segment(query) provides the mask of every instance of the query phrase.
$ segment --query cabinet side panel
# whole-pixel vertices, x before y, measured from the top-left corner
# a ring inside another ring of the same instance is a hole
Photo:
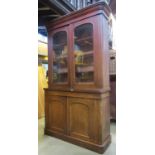
[[[103,37],[102,41],[101,46],[102,44],[102,50],[103,56],[102,55],[103,60],[102,58],[103,74],[103,85],[104,89],[109,89],[110,87],[109,72],[109,37],[108,33],[109,35],[109,30],[107,18],[106,20],[105,18],[103,15],[99,17],[102,19],[99,19],[103,22],[101,23],[102,25],[102,29],[101,27],[102,33],[102,39]]]
[[[109,96],[105,97],[105,98],[101,100],[101,105],[100,103],[101,108],[100,106],[101,113],[101,117],[102,131],[102,140],[101,138],[102,143],[104,142],[106,138],[110,136],[110,107],[109,100]]]
[[[105,90],[106,91],[110,89],[109,82],[109,47],[108,43],[109,41],[108,36],[109,32],[108,27],[108,22],[106,18],[102,15],[99,15],[97,18],[96,16],[97,24],[98,22],[96,32],[98,37],[97,44],[98,52],[97,50],[97,55],[96,57],[97,61],[96,65],[100,68],[100,72],[98,72],[98,83],[99,87]]]

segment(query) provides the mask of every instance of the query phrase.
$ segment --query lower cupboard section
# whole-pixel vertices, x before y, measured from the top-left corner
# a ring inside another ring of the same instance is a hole
[[[62,96],[62,94],[56,93],[52,91],[47,91],[46,89],[45,94],[45,133],[52,136],[59,138],[78,145],[89,149],[95,151],[99,153],[103,153],[105,149],[111,141],[110,136],[110,120],[109,97],[109,93],[100,95],[97,96],[92,94],[88,94],[84,95],[84,93],[79,95],[78,93],[72,93],[70,92],[65,95],[67,96]]]

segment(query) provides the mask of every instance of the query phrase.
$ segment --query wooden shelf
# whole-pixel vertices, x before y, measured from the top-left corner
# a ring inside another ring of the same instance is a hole
[[[93,51],[88,51],[90,52],[84,52],[83,51],[82,56],[89,55],[93,54]],[[74,51],[74,55],[76,56],[76,53],[79,53]]]
[[[93,40],[92,36],[90,37],[86,37],[78,39],[75,39],[75,43],[86,44],[92,45],[92,42],[89,41]]]
[[[68,54],[66,54],[64,55],[56,56],[53,61],[53,62],[58,63],[60,63],[61,60],[64,61],[62,60],[68,58]]]
[[[92,39],[93,41],[93,37],[92,36],[88,36],[88,37],[81,38],[79,39],[75,39],[75,42],[79,42]]]
[[[60,47],[68,44],[64,42],[65,43],[55,44],[53,45],[54,49],[56,47]]]
[[[90,52],[84,52],[83,55],[86,56],[84,55],[89,55],[93,54],[93,51],[88,51]]]
[[[63,74],[68,73],[68,69],[66,68],[61,68],[63,69],[58,69],[57,72],[59,74]]]
[[[55,58],[56,60],[59,59],[67,58],[69,56],[66,54],[64,55],[56,56]]]
[[[90,66],[85,66],[81,67],[81,66],[76,67],[76,72],[80,73],[83,72],[93,72],[94,70],[94,66],[92,66],[88,65]]]
[[[93,66],[93,64],[87,64],[79,63],[74,65],[76,65],[76,67],[86,67]]]

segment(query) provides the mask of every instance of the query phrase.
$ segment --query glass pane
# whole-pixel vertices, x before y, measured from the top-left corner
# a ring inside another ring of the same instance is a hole
[[[54,34],[53,39],[53,82],[56,83],[62,83],[67,82],[68,74],[68,70],[67,66],[68,62],[67,63],[68,56],[67,39],[67,33],[65,31],[61,31]]]
[[[94,74],[93,57],[93,25],[89,23],[78,26],[78,27],[75,28],[74,37],[74,54],[75,68],[75,72],[76,82],[93,82],[94,80]]]

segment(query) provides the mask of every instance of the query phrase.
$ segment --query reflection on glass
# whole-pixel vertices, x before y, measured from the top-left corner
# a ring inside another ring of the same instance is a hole
[[[53,39],[53,82],[56,83],[62,83],[67,82],[68,75],[67,60],[68,56],[67,39],[67,33],[65,31],[61,31],[54,34]]]
[[[75,68],[75,72],[76,82],[93,82],[94,78],[94,74],[93,57],[93,25],[89,23],[78,26],[78,27],[75,28],[74,35],[74,54]]]

